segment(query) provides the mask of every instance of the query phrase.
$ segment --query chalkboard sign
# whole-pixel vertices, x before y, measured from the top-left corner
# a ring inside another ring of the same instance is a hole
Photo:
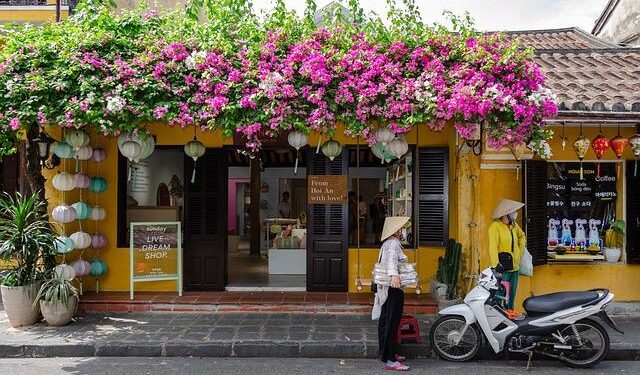
[[[572,193],[585,194],[591,194],[593,190],[593,188],[591,182],[586,180],[575,180],[570,182],[570,192]]]
[[[135,282],[142,282],[176,280],[178,294],[182,296],[182,249],[181,222],[131,222],[130,227],[130,298],[133,299]]]

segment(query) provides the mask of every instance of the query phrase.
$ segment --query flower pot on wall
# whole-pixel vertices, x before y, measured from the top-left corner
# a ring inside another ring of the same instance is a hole
[[[1,285],[2,302],[11,326],[16,327],[32,325],[37,322],[39,315],[39,309],[33,307],[34,301],[38,290],[38,286],[34,284],[33,285],[12,287]]]
[[[71,296],[68,301],[68,305],[66,305],[60,301],[55,303],[47,301],[40,301],[40,307],[43,317],[49,326],[62,326],[68,324],[75,313],[78,301],[77,297]]]
[[[604,248],[604,250],[603,250],[605,258],[607,262],[615,263],[619,261],[621,256],[621,249],[619,248]]]

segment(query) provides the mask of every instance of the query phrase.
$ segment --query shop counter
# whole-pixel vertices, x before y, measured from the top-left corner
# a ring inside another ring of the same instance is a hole
[[[277,249],[273,248],[268,250],[268,270],[269,274],[279,274],[302,275],[306,274],[306,270],[307,266],[306,261],[307,249]]]
[[[605,257],[602,255],[577,254],[564,254],[560,255],[553,252],[548,252],[548,256],[550,260],[568,262],[585,262],[601,260],[605,260]]]

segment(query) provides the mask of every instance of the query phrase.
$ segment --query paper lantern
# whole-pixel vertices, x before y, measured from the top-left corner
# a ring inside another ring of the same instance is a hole
[[[88,134],[81,130],[78,129],[66,132],[65,139],[66,142],[77,150],[82,147],[89,145],[90,139]]]
[[[387,128],[383,127],[377,129],[376,134],[376,139],[377,143],[381,143],[384,147],[385,146],[389,143],[395,138],[395,134]]]
[[[69,223],[76,220],[76,212],[74,208],[66,203],[62,203],[54,208],[52,211],[52,216],[53,220],[59,223]]]
[[[389,153],[386,147],[386,146],[381,143],[375,143],[371,148],[372,153],[377,157],[381,159],[381,164],[385,162],[388,162],[393,159],[393,154]]]
[[[79,220],[84,220],[89,218],[91,214],[92,209],[91,208],[87,203],[81,201],[79,202],[73,203],[72,206],[75,210],[76,212],[76,219]]]
[[[66,172],[59,172],[53,177],[52,182],[54,188],[61,191],[70,191],[74,189],[75,183],[74,177],[70,174]]]
[[[134,161],[137,162],[146,159],[152,155],[154,151],[155,147],[155,139],[152,135],[147,135],[146,138],[139,138],[139,142],[141,145],[141,149],[140,154],[136,160]]]
[[[90,145],[86,145],[76,149],[75,156],[76,159],[81,160],[88,160],[92,157],[93,151],[92,147]]]
[[[78,189],[85,189],[89,187],[90,182],[90,178],[85,174],[81,172],[74,174],[74,187]]]
[[[590,146],[590,140],[583,135],[581,135],[574,141],[573,146],[574,150],[580,161],[580,177],[581,181],[584,178],[583,173],[583,169],[582,162]]]
[[[107,187],[107,182],[103,177],[95,176],[97,177],[92,177],[89,186],[89,191],[96,193],[101,193],[105,191]]]
[[[73,233],[70,237],[73,241],[76,249],[84,249],[88,248],[91,244],[91,236],[87,233],[83,231],[78,231]]]
[[[141,153],[142,149],[141,145],[137,142],[133,141],[125,141],[119,149],[123,156],[124,156],[131,162],[138,159]]]
[[[387,148],[390,153],[394,156],[399,159],[400,158],[405,154],[407,153],[408,149],[408,145],[405,139],[403,138],[398,137],[388,143]]]
[[[102,260],[97,258],[93,260],[92,259],[90,270],[90,275],[95,277],[99,277],[105,275],[108,269],[106,263]]]
[[[618,134],[617,136],[610,140],[610,143],[611,147],[615,154],[618,159],[621,159],[623,155],[625,149],[629,142],[628,139]]]
[[[88,275],[90,272],[91,266],[89,262],[81,258],[71,263],[71,265],[73,268],[76,277],[80,277]]]
[[[66,264],[63,263],[54,267],[54,271],[57,276],[63,278],[67,280],[71,280],[75,278],[75,271],[73,266]]]
[[[106,247],[107,243],[107,239],[105,235],[98,233],[94,233],[91,237],[91,247],[95,249],[102,249]]]
[[[332,139],[331,139],[327,141],[322,145],[322,150],[323,154],[329,158],[332,161],[338,156],[341,154],[342,150],[342,146],[339,142]]]
[[[65,254],[70,252],[74,250],[75,248],[75,244],[73,240],[69,237],[61,235],[57,237],[54,243],[55,250],[59,253],[61,254]]]
[[[57,156],[62,159],[69,159],[74,157],[75,153],[75,152],[72,146],[67,143],[68,142],[60,141],[62,142],[57,142],[52,145],[51,148],[52,152]]]
[[[634,177],[637,176],[637,171],[638,157],[640,157],[640,134],[637,134],[629,138],[629,145],[631,148],[633,152],[635,158],[634,169]]]
[[[184,147],[184,151],[186,155],[192,158],[194,162],[191,183],[195,183],[196,167],[197,159],[204,155],[206,149],[203,144],[194,137],[194,139],[188,142]]]
[[[105,160],[106,156],[106,152],[104,149],[100,148],[95,148],[97,149],[93,149],[91,159],[93,162],[100,163]]]
[[[600,160],[604,155],[604,153],[608,150],[610,145],[608,138],[607,138],[600,134],[594,139],[591,145],[593,149],[598,160],[597,167],[597,176],[600,176]]]
[[[90,215],[90,220],[97,221],[101,221],[105,219],[106,217],[106,213],[105,209],[98,206],[96,206],[92,208]]]
[[[292,131],[288,136],[288,141],[289,145],[296,149],[296,159],[294,169],[294,174],[297,173],[298,163],[299,158],[298,153],[299,149],[303,147],[307,144],[308,140],[308,136],[304,133],[300,131]]]

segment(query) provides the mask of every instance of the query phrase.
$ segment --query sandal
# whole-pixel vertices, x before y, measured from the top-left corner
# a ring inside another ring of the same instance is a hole
[[[410,369],[409,367],[401,363],[397,363],[396,365],[390,366],[385,366],[385,370],[398,371],[409,371]]]
[[[399,354],[396,354],[395,357],[396,361],[399,362],[406,362],[406,357]]]

